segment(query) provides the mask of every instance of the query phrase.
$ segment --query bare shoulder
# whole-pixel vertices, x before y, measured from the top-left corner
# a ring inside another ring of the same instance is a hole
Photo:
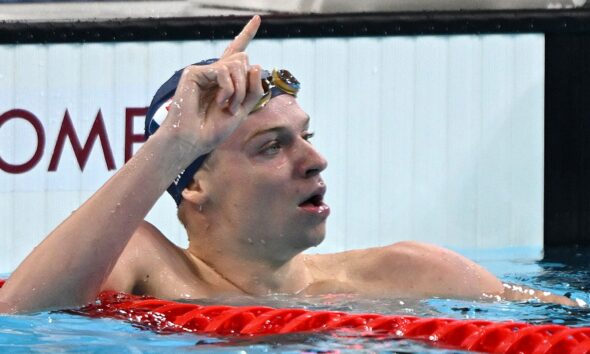
[[[149,222],[143,221],[134,233],[123,253],[121,259],[130,258],[139,264],[143,264],[151,262],[151,258],[149,256],[174,252],[178,249],[162,232]]]
[[[362,273],[367,272],[374,273],[376,268],[382,265],[389,266],[402,267],[422,265],[424,261],[430,261],[437,257],[451,252],[440,247],[425,243],[409,241],[403,241],[387,246],[352,250],[329,254],[312,255],[313,261],[326,267],[330,267],[338,265],[345,265],[344,270],[350,273]]]
[[[137,292],[137,285],[155,269],[165,266],[167,259],[176,255],[180,252],[179,248],[170,241],[162,232],[149,222],[143,221],[134,233],[129,242],[123,251],[107,280],[103,286],[103,290],[113,290],[129,292]]]
[[[313,260],[323,267],[330,268],[338,267],[341,278],[343,272],[348,282],[363,285],[358,287],[368,294],[382,296],[390,295],[401,296],[439,296],[478,297],[485,293],[502,294],[502,284],[496,277],[475,263],[453,251],[430,244],[410,241],[404,241],[387,246],[357,250],[318,256]]]

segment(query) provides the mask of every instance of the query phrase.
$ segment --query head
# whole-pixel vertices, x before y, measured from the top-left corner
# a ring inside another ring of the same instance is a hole
[[[236,242],[244,249],[271,254],[279,259],[286,259],[322,241],[325,234],[325,222],[330,210],[323,202],[325,187],[319,173],[326,168],[327,162],[310,143],[309,117],[301,108],[292,94],[273,96],[265,106],[255,111],[222,143],[205,158],[200,157],[201,161],[180,193],[178,214],[191,238],[206,238],[216,234],[231,237],[230,242]]]

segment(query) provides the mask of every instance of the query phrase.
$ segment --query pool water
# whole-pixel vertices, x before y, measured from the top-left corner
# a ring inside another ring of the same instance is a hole
[[[434,348],[421,342],[391,338],[363,338],[350,333],[294,334],[247,338],[218,338],[188,334],[158,334],[135,327],[123,321],[112,319],[94,319],[61,312],[44,312],[36,314],[17,316],[0,316],[0,352],[37,352],[152,353],[193,351],[227,353],[265,353],[279,351],[289,353],[360,352],[436,353],[457,352]],[[523,303],[437,299],[416,300],[395,298],[379,299],[366,299],[350,295],[330,295],[301,298],[279,295],[260,298],[240,297],[229,297],[196,301],[201,304],[262,305],[277,307],[301,307],[313,310],[330,310],[357,313],[372,313],[437,317],[448,317],[460,319],[512,320],[540,324],[552,323],[578,327],[590,326],[590,310],[586,308],[573,308],[559,305],[528,302]],[[517,283],[560,294],[570,293],[571,297],[590,303],[590,294],[587,290],[590,279],[589,249],[570,249],[543,253],[537,248],[510,249],[461,252],[484,266],[506,282]]]

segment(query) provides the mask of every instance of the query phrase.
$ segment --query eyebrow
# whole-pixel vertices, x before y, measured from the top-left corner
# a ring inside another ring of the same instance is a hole
[[[289,130],[286,126],[276,126],[266,129],[260,130],[255,132],[251,135],[247,137],[242,145],[245,145],[250,141],[256,137],[267,133],[278,133]],[[310,116],[306,114],[306,117],[304,121],[303,127],[307,129],[309,127],[310,121]]]

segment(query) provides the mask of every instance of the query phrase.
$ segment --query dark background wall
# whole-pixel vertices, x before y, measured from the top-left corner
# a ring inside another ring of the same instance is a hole
[[[574,245],[590,245],[590,33],[552,33],[546,35],[545,92],[545,248]]]

